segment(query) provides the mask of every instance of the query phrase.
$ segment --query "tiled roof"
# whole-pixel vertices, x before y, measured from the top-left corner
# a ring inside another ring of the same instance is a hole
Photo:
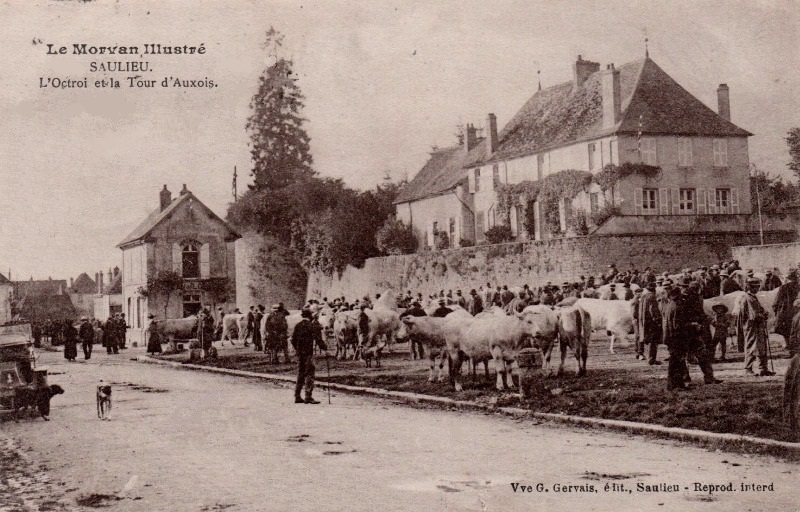
[[[669,76],[652,59],[647,58],[619,66],[622,115],[617,127],[603,129],[602,94],[601,72],[592,73],[582,86],[576,88],[573,82],[566,82],[535,93],[498,134],[499,143],[496,152],[486,161],[495,161],[537,153],[576,142],[616,133],[637,134],[640,126],[643,134],[702,136],[747,136],[751,134],[723,118],[689,93]]]
[[[431,153],[431,157],[415,177],[400,193],[394,202],[396,204],[424,198],[441,194],[450,190],[467,178],[467,171],[465,167],[473,164],[482,158],[486,152],[485,139],[483,139],[468,153],[463,145],[455,146],[436,150]]]
[[[116,247],[120,247],[146,238],[155,227],[172,214],[178,206],[191,197],[204,208],[217,220],[225,225],[233,237],[240,238],[240,235],[233,230],[229,225],[201,202],[190,192],[186,192],[173,199],[169,205],[162,211],[160,206],[150,214],[126,237]]]
[[[647,135],[678,135],[716,137],[744,137],[753,135],[723,118],[689,93],[669,76],[652,59],[646,58],[618,66],[620,74],[621,118],[614,128],[603,128],[603,120],[601,71],[591,74],[581,87],[576,87],[572,81],[556,85],[537,92],[520,109],[498,134],[498,147],[491,156],[486,155],[484,140],[467,155],[462,145],[434,151],[426,164],[400,194],[394,203],[406,202],[444,193],[453,188],[466,177],[466,171],[458,168],[479,163],[493,162],[538,153],[578,142],[616,133],[635,134],[640,130]]]
[[[89,277],[87,273],[81,273],[73,282],[72,290],[77,293],[96,293],[96,284],[94,280]]]
[[[23,298],[27,296],[33,296],[56,295],[60,292],[67,292],[67,280],[31,280],[26,281],[12,281],[13,288],[15,297],[19,298]]]

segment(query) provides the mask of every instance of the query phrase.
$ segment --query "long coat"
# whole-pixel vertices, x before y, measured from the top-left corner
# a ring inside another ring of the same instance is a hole
[[[739,308],[738,322],[745,346],[760,346],[764,351],[768,341],[767,324],[767,313],[755,295],[748,293],[740,299]]]
[[[794,303],[800,290],[796,281],[789,280],[779,288],[773,307],[776,317],[775,332],[781,335],[786,339],[791,335],[792,319],[799,310],[794,307]]]
[[[78,331],[73,325],[69,324],[64,326],[64,357],[69,360],[77,358],[77,347]]]
[[[641,341],[648,344],[653,343],[657,344],[661,342],[662,338],[662,316],[659,308],[659,304],[654,292],[647,291],[642,294],[639,305],[638,318]]]

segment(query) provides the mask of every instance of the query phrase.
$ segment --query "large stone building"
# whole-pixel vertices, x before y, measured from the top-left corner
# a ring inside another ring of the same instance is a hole
[[[122,308],[130,327],[129,336],[132,342],[143,342],[148,315],[152,314],[157,318],[181,318],[196,313],[204,304],[213,307],[224,304],[228,308],[235,306],[235,240],[241,236],[192,194],[185,185],[175,200],[165,185],[159,196],[160,205],[117,246],[123,251],[122,280]],[[181,289],[167,294],[150,293],[147,289],[148,279],[159,275],[163,271],[175,271],[182,279]]]
[[[446,232],[449,247],[458,247],[461,240],[481,243],[487,230],[498,224],[509,224],[516,239],[543,239],[587,233],[574,229],[574,220],[579,212],[588,221],[587,232],[598,234],[625,234],[655,232],[752,231],[749,174],[748,138],[751,134],[731,123],[729,89],[724,83],[717,88],[718,109],[716,113],[685,90],[648,57],[615,68],[613,64],[601,70],[600,64],[578,58],[573,67],[573,80],[537,91],[499,132],[495,115],[489,114],[481,138],[475,126],[466,126],[463,144],[433,151],[429,160],[396,200],[396,217],[414,226],[422,248],[433,246],[436,233]],[[523,191],[503,212],[498,191],[511,185],[538,183],[569,169],[598,177],[603,169],[617,172],[612,186],[602,180],[588,181],[573,195],[559,198],[554,210],[553,203],[542,204],[540,195],[526,202]]]
[[[11,303],[12,295],[12,285],[10,280],[0,273],[0,325],[10,322],[12,319]]]

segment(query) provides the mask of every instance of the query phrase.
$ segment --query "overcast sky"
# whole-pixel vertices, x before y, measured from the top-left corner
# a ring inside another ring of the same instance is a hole
[[[267,59],[262,46],[265,31],[272,25],[285,34],[285,53],[292,58],[306,102],[305,114],[316,169],[321,175],[340,177],[355,188],[375,186],[388,170],[394,177],[413,176],[424,163],[432,146],[453,144],[456,124],[470,122],[482,127],[488,112],[496,113],[501,128],[536,89],[537,69],[544,88],[570,79],[575,55],[605,64],[620,64],[643,57],[645,26],[652,59],[697,98],[716,110],[716,87],[723,82],[730,86],[732,121],[755,134],[750,140],[750,159],[765,171],[784,174],[789,156],[783,138],[790,127],[800,125],[799,7],[794,1],[569,1],[472,2],[463,0],[435,2],[166,1],[30,2],[19,0],[0,4],[0,258],[0,273],[12,272],[12,278],[68,278],[121,264],[121,251],[114,246],[158,205],[158,192],[165,183],[176,195],[183,183],[222,217],[231,198],[231,175],[235,165],[240,172],[240,191],[249,177],[250,164],[245,127],[249,103]],[[105,74],[89,72],[90,62],[148,60],[153,69],[146,78],[212,79],[219,86],[212,89],[137,89],[101,90],[90,86]],[[98,46],[159,44],[205,46],[207,54],[190,56],[115,57],[71,55],[75,42]],[[40,77],[89,78],[89,90],[40,88]],[[47,55],[47,44],[68,47],[68,55]]]

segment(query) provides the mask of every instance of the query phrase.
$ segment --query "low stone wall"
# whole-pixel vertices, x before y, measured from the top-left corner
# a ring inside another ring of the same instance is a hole
[[[741,246],[733,248],[733,258],[739,260],[740,266],[744,269],[752,269],[757,272],[763,272],[767,270],[779,269],[781,275],[785,275],[789,268],[796,268],[800,267],[800,243],[786,243],[787,244],[755,245]]]
[[[758,242],[758,233],[729,233],[708,234],[654,234],[589,236],[520,243],[513,243],[439,251],[430,251],[409,255],[368,259],[363,269],[349,267],[339,276],[326,276],[315,272],[308,276],[307,298],[344,296],[350,299],[378,292],[390,288],[398,292],[408,290],[425,294],[451,289],[462,289],[464,293],[488,282],[493,285],[541,285],[548,281],[555,283],[578,280],[581,275],[597,275],[605,271],[612,262],[622,269],[653,267],[657,271],[670,270],[711,264],[732,258],[732,247]],[[772,242],[786,242],[795,240],[794,232],[767,233],[767,239]]]

